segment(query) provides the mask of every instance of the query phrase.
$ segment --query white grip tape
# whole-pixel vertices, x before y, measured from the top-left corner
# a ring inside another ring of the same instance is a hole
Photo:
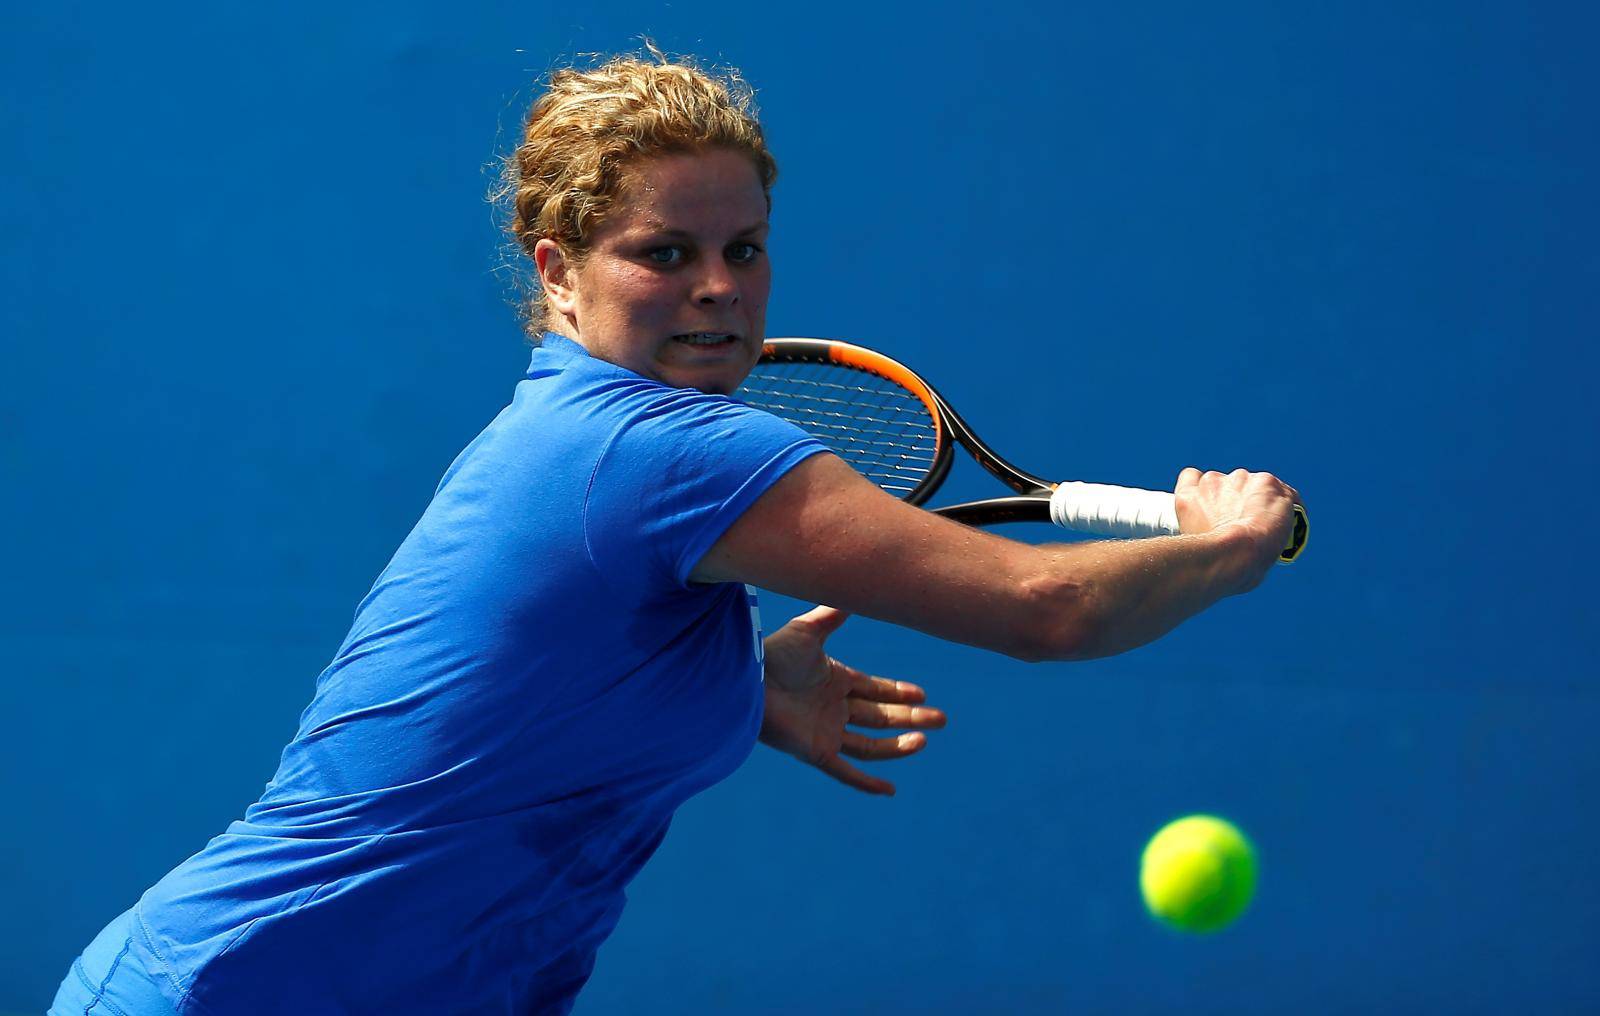
[[[1172,493],[1092,483],[1069,481],[1058,485],[1051,496],[1050,511],[1052,522],[1065,528],[1099,535],[1128,538],[1176,534],[1180,532]]]

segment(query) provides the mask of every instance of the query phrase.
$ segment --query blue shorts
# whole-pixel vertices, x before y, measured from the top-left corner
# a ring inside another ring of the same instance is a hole
[[[131,948],[133,936],[139,934],[131,907],[107,925],[73,963],[61,984],[46,1016],[176,1016],[176,1011],[160,990],[156,979],[137,958],[137,953]]]

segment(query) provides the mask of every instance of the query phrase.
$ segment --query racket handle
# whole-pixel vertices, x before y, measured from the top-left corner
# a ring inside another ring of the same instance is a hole
[[[1050,507],[1051,521],[1064,528],[1109,537],[1134,538],[1179,534],[1180,530],[1176,514],[1173,493],[1086,482],[1068,481],[1060,483],[1052,493]]]
[[[1058,485],[1050,497],[1050,520],[1063,528],[1104,536],[1134,538],[1179,534],[1180,530],[1175,510],[1175,502],[1173,493],[1069,480]],[[1309,527],[1304,508],[1295,505],[1296,518],[1290,541],[1279,557],[1280,563],[1289,563],[1296,559],[1305,545]]]

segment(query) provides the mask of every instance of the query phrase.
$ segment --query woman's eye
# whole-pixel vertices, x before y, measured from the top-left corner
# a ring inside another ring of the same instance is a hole
[[[746,263],[755,260],[761,251],[760,247],[751,243],[739,243],[733,245],[729,250],[730,257],[737,263]]]
[[[683,260],[683,251],[680,247],[668,246],[654,249],[648,252],[648,257],[657,264],[667,265],[677,264]]]

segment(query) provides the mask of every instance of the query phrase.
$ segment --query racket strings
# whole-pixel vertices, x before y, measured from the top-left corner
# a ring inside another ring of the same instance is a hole
[[[801,427],[882,488],[901,497],[910,493],[933,468],[938,449],[938,429],[922,401],[898,384],[872,374],[835,365],[766,362],[757,366],[738,393],[745,402]]]

